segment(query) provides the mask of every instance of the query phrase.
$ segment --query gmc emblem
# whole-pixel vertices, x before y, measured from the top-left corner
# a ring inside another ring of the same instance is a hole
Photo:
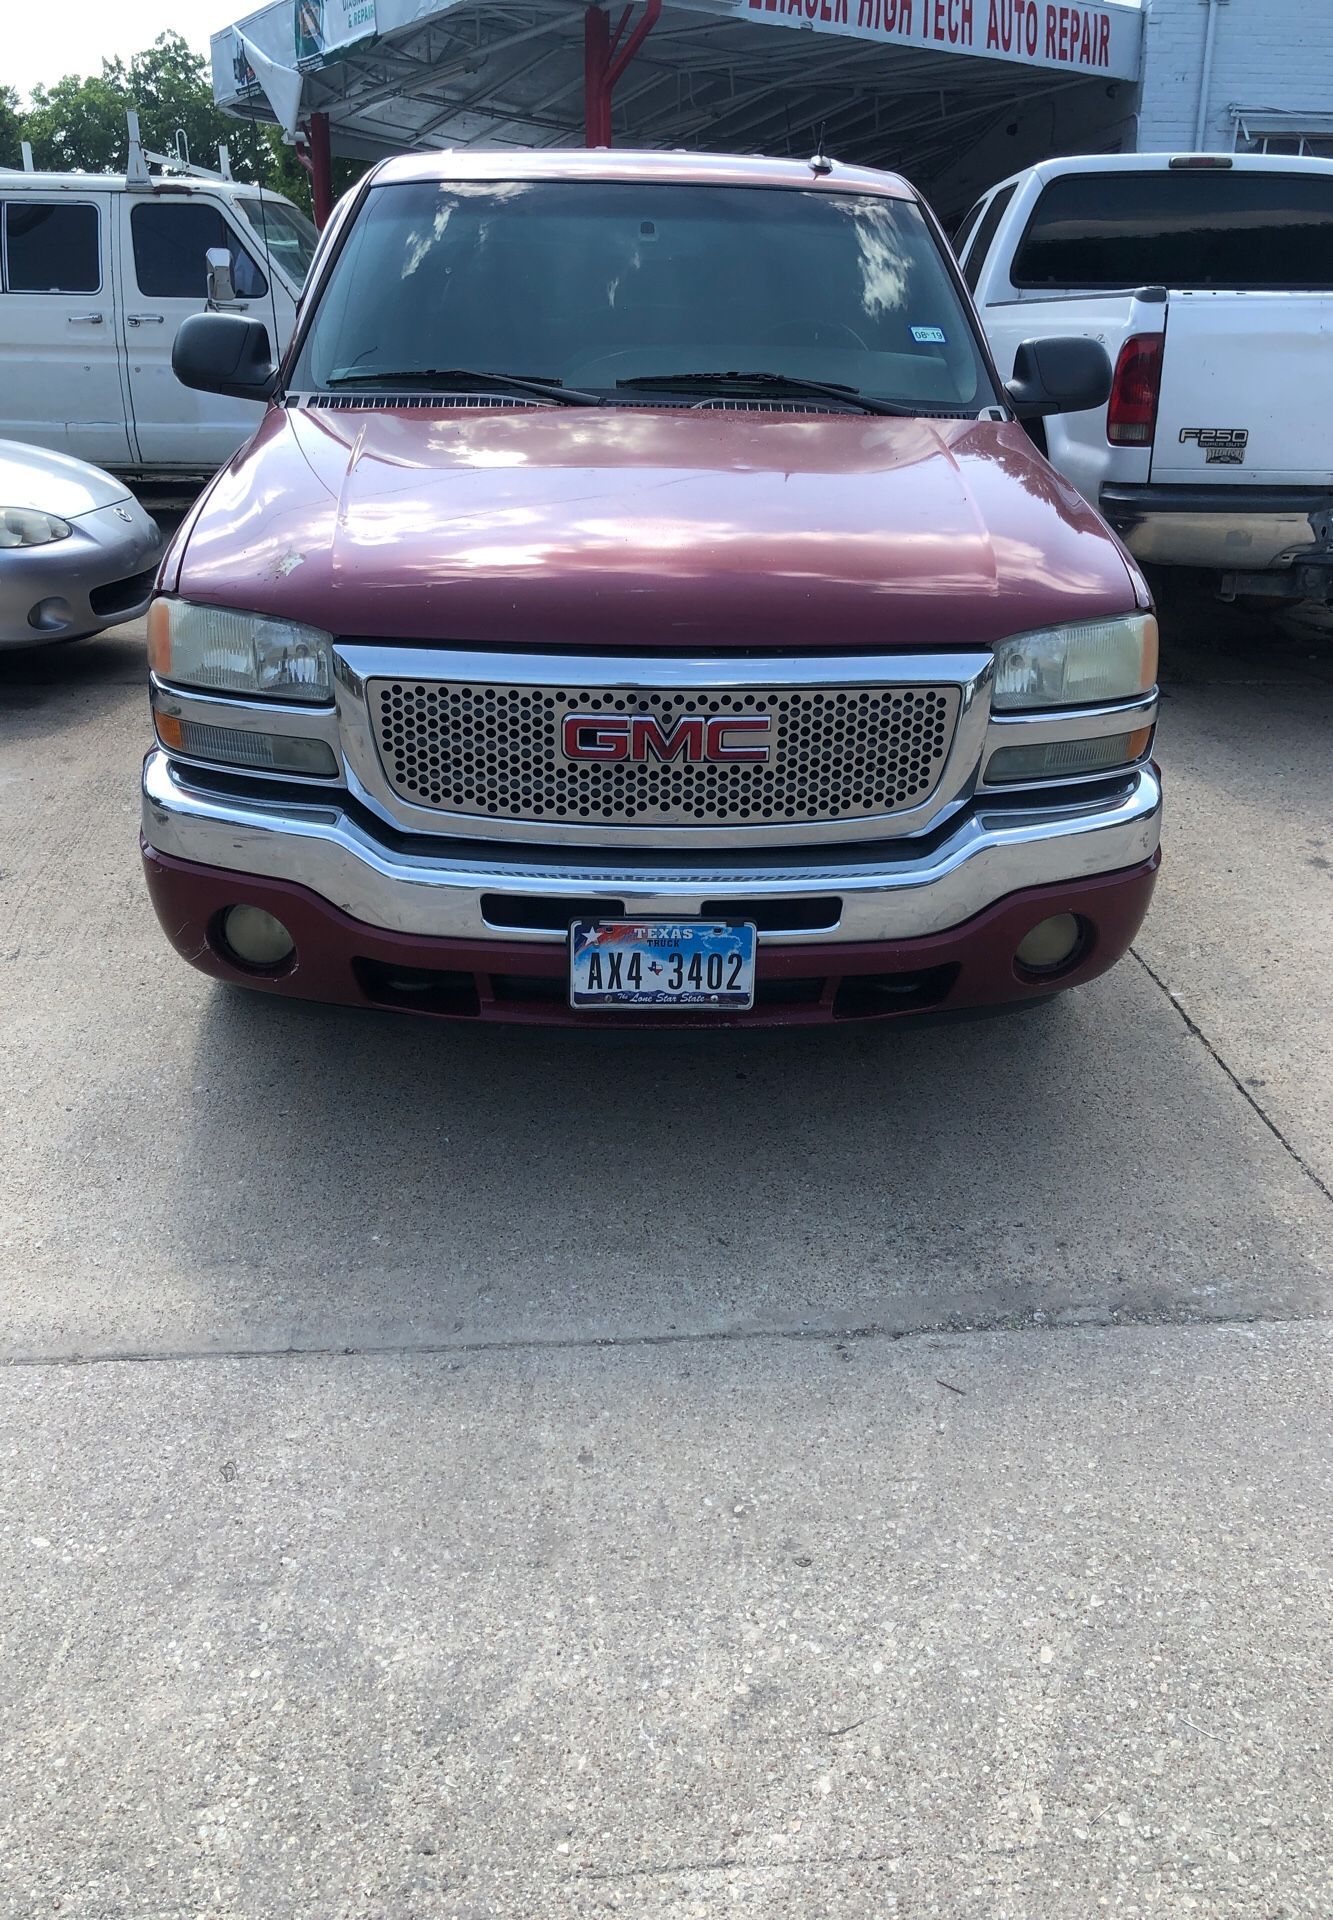
[[[650,758],[665,763],[681,760],[696,764],[767,763],[771,755],[771,716],[726,714],[708,717],[686,714],[660,721],[656,716],[572,713],[565,716],[562,725],[562,749],[565,759],[577,762],[647,762]]]

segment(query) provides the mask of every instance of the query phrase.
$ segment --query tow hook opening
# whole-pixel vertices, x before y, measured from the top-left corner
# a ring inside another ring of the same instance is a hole
[[[890,973],[843,976],[837,987],[833,1003],[834,1019],[863,1019],[928,1010],[942,1004],[955,983],[960,968],[954,962],[933,967]]]
[[[476,1017],[481,1009],[475,974],[464,971],[414,967],[359,957],[352,962],[357,982],[366,999],[376,1005],[410,1011],[457,1017]]]

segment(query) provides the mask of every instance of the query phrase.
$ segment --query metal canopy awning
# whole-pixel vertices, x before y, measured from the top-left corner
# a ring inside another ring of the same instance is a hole
[[[406,147],[628,145],[785,153],[811,151],[821,136],[831,152],[927,177],[1014,106],[1060,89],[1138,76],[1141,23],[1139,9],[1102,0],[1077,5],[1058,0],[657,0],[610,14],[579,0],[320,0],[279,0],[213,38],[214,95],[233,114],[327,126],[338,152],[371,157]]]

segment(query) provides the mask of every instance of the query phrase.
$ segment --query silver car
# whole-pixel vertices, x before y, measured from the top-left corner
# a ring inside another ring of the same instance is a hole
[[[0,440],[0,649],[82,637],[142,614],[147,606],[164,542],[157,524],[120,481],[100,469],[64,455],[12,441]]]

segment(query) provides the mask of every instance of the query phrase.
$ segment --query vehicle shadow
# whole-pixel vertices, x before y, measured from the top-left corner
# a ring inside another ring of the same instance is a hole
[[[214,986],[198,1020],[190,1128],[173,1153],[163,1218],[173,1254],[213,1298],[218,1325],[243,1320],[256,1344],[336,1345],[651,1336],[760,1328],[889,1328],[1205,1312],[1254,1280],[1252,1259],[1237,1256],[1232,1197],[1250,1151],[1229,1085],[1199,1074],[1198,1052],[1158,989],[1132,959],[1107,978],[1030,1016],[981,1022],[677,1036],[447,1025],[291,1003]]]
[[[1333,626],[1323,632],[1294,626],[1297,617],[1280,602],[1231,603],[1219,599],[1211,577],[1177,569],[1150,571],[1149,580],[1159,617],[1161,637],[1161,683],[1168,699],[1176,687],[1229,679],[1312,679],[1328,684],[1333,678]]]
[[[127,685],[146,686],[147,671],[142,621],[135,621],[86,639],[60,642],[30,648],[0,649],[0,715],[58,717],[79,709],[88,695]]]

